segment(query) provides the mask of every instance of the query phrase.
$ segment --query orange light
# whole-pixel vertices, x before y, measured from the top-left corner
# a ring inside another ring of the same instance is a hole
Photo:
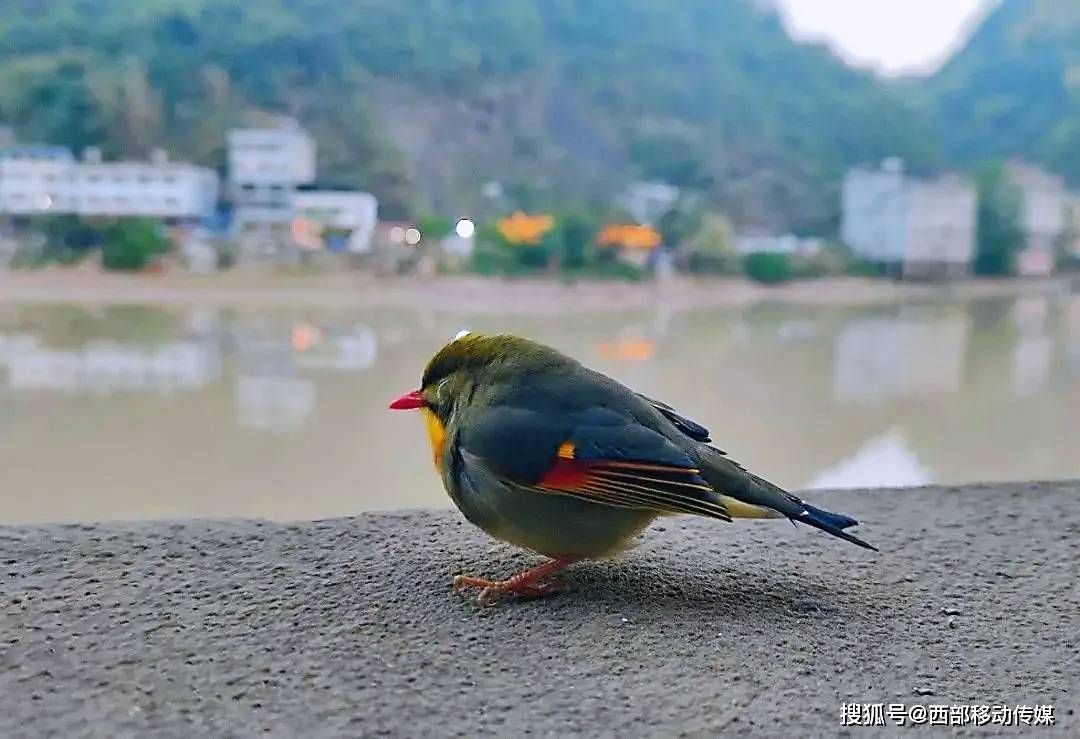
[[[294,350],[300,352],[306,351],[321,339],[321,333],[317,327],[305,323],[295,324],[292,330],[291,339],[291,345]]]
[[[294,243],[303,248],[310,249],[317,249],[321,244],[321,239],[322,227],[320,223],[299,217],[293,220],[291,224],[291,230]]]
[[[630,361],[647,361],[655,355],[655,345],[650,339],[633,339],[631,340],[601,341],[598,347],[602,356]]]
[[[499,220],[496,225],[499,232],[508,243],[515,244],[539,244],[545,235],[554,225],[554,218],[550,215],[546,214],[528,215],[518,210],[513,215]]]
[[[614,247],[621,247],[635,249],[654,249],[662,243],[662,238],[658,231],[648,225],[622,224],[609,224],[602,229],[596,238],[596,242],[599,246]]]

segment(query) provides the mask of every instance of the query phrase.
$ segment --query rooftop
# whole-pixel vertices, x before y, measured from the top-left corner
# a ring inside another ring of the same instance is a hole
[[[62,146],[35,144],[18,144],[0,149],[0,158],[52,160],[74,161],[74,157],[70,149]]]

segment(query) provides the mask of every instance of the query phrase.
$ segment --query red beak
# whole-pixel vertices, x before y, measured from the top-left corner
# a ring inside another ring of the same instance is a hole
[[[399,410],[407,410],[420,408],[426,405],[419,389],[405,394],[393,401],[389,406],[390,409]]]

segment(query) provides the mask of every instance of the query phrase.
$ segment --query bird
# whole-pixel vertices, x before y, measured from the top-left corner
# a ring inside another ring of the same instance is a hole
[[[419,410],[423,417],[435,467],[451,500],[467,520],[493,537],[549,558],[544,563],[501,581],[459,574],[452,581],[453,591],[479,588],[479,603],[487,605],[505,597],[539,598],[561,591],[565,586],[551,577],[575,562],[611,557],[630,548],[641,533],[658,517],[687,514],[718,520],[784,518],[813,527],[874,552],[877,548],[847,531],[858,523],[854,518],[821,509],[748,471],[711,443],[710,432],[669,405],[641,394],[551,347],[521,336],[462,331],[437,351],[424,368],[419,388],[401,395],[389,405],[394,410]]]

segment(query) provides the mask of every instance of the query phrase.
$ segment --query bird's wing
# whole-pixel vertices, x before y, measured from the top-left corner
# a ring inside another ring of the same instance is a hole
[[[639,397],[648,403],[676,427],[680,431],[687,436],[696,441],[707,443],[711,441],[709,429],[681,415],[669,405],[639,393]]]
[[[672,514],[685,512],[730,521],[728,510],[685,453],[667,438],[614,411],[600,407],[577,413],[553,416],[526,409],[506,407],[486,409],[462,428],[459,441],[465,465],[480,465],[508,485],[539,494],[566,495],[610,506],[648,510]]]
[[[709,433],[707,429],[680,415],[666,403],[638,394],[683,434],[700,443],[691,447],[692,463],[700,470],[700,474],[715,492],[720,502],[731,516],[738,518],[769,518],[785,516],[794,521],[805,523],[862,547],[875,550],[873,546],[844,530],[858,524],[855,519],[812,506],[793,494],[749,472],[719,449],[708,445]]]

